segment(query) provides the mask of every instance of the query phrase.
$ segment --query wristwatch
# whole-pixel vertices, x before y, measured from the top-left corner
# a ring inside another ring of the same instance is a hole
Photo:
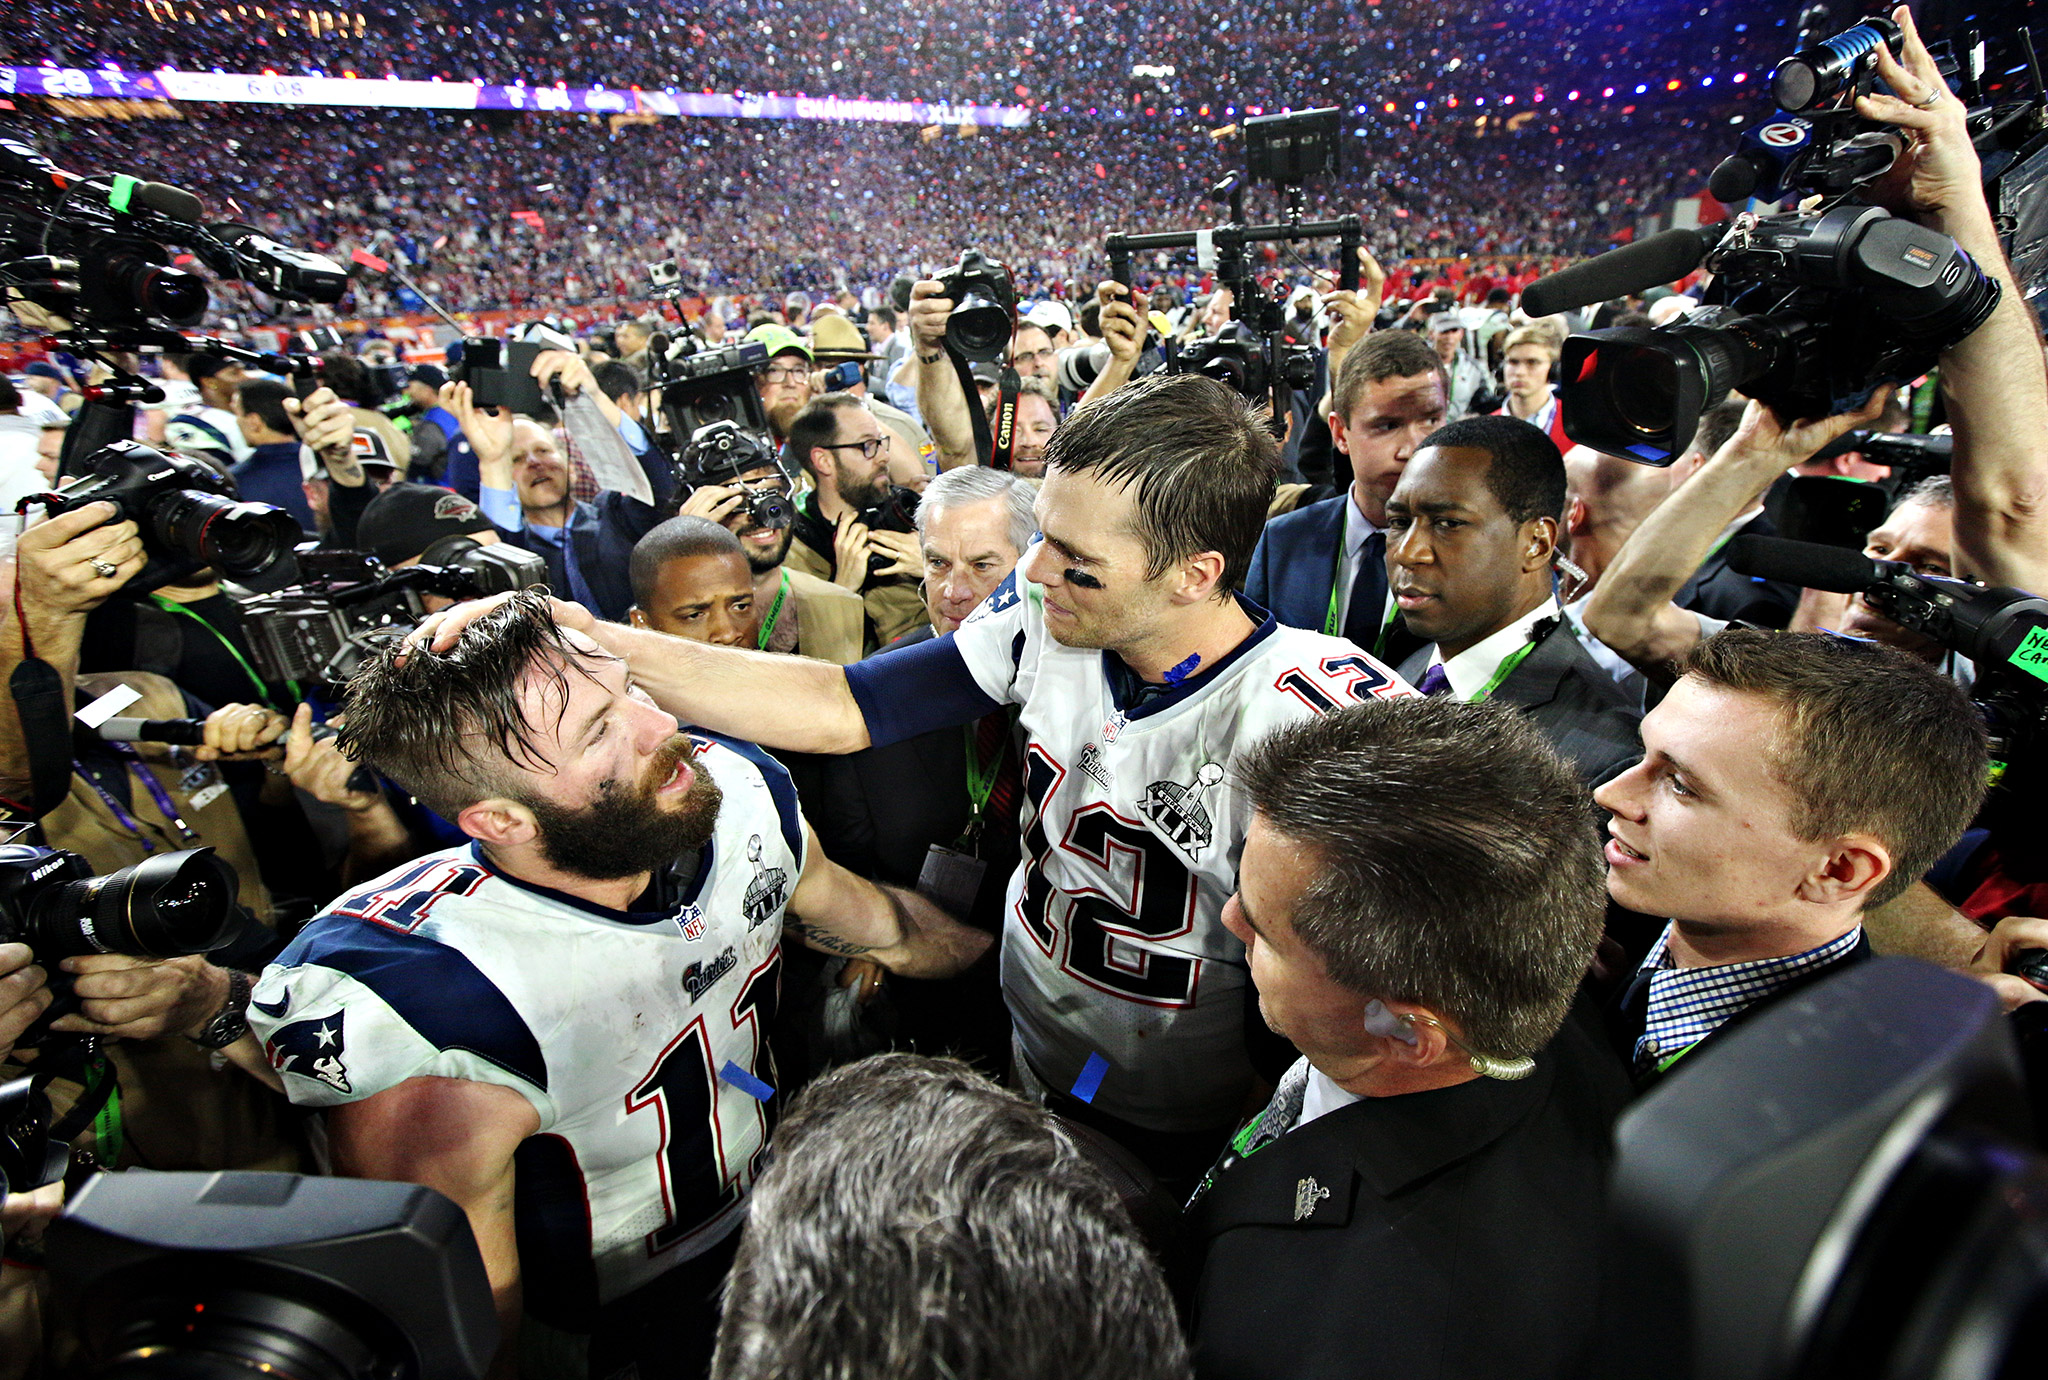
[[[246,1011],[252,988],[251,978],[244,972],[230,970],[228,976],[228,996],[223,1006],[199,1032],[187,1037],[196,1045],[205,1050],[220,1050],[240,1039],[248,1030]]]

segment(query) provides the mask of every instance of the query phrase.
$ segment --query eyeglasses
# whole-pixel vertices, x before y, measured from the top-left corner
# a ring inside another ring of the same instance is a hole
[[[1012,365],[1023,365],[1050,360],[1055,357],[1055,351],[1049,349],[1015,353],[1012,357]]]
[[[891,438],[886,434],[858,441],[825,445],[818,447],[825,449],[841,449],[858,448],[866,459],[873,459],[878,452],[889,447]]]
[[[805,366],[793,366],[770,365],[755,371],[755,377],[771,383],[798,383],[808,377],[809,371]]]

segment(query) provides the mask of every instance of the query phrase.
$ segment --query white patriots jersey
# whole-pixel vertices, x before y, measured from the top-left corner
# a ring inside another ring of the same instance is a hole
[[[1367,698],[1414,694],[1393,671],[1343,639],[1281,626],[1269,618],[1224,661],[1126,712],[1116,704],[1104,652],[1063,647],[1045,631],[1041,587],[1013,574],[954,634],[955,645],[984,694],[1018,705],[1027,742],[1021,822],[1025,854],[1009,889],[1001,978],[1019,1046],[1038,1079],[1062,1093],[1074,1087],[1093,1055],[1108,1063],[1091,1105],[1135,1125],[1161,1131],[1201,1131],[1237,1119],[1254,1076],[1244,1046],[1248,974],[1244,948],[1220,920],[1234,887],[1249,811],[1228,772],[1237,754],[1284,724]]]
[[[528,1311],[558,1326],[588,1331],[594,1310],[713,1245],[736,1227],[771,1130],[775,1106],[754,1096],[775,1082],[767,1038],[777,1003],[783,910],[804,868],[804,832],[787,772],[756,747],[692,730],[695,762],[724,792],[713,836],[695,866],[657,872],[647,911],[619,912],[499,874],[473,845],[437,852],[394,871],[317,915],[260,978],[248,1017],[294,1104],[320,1108],[365,1099],[419,1075],[497,1083],[521,1093],[539,1115],[539,1131],[520,1146],[515,1163],[519,1249]]]

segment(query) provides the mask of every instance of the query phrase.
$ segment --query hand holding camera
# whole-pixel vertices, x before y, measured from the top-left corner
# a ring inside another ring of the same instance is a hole
[[[62,512],[24,531],[16,544],[17,574],[24,608],[39,608],[60,617],[83,614],[100,605],[140,572],[147,561],[136,522],[122,518],[118,505],[101,500]]]
[[[2042,977],[2048,977],[2039,961],[2048,955],[2048,919],[2014,916],[1998,921],[1966,971],[1996,990],[2007,1012],[2024,1004],[2048,1000],[2048,991],[2021,972],[2032,970]]]
[[[1872,53],[1877,74],[1896,95],[1870,94],[1858,98],[1855,110],[1865,118],[1893,125],[1907,132],[1909,145],[1886,177],[1872,188],[1872,200],[1896,212],[1938,215],[1945,210],[1982,204],[1982,166],[1966,123],[1965,105],[1951,91],[1918,33],[1909,10],[1901,4],[1891,15],[1901,30],[1901,61],[1894,58],[1887,45],[1881,45]]]
[[[354,487],[364,482],[365,477],[354,455],[354,420],[351,408],[329,388],[322,386],[302,401],[295,396],[282,399],[282,406],[291,417],[301,440],[326,467],[331,478],[347,487]]]
[[[1320,298],[1321,309],[1333,322],[1326,345],[1331,358],[1328,374],[1334,379],[1342,355],[1372,331],[1382,303],[1386,274],[1367,248],[1361,245],[1356,252],[1364,287],[1359,291],[1336,290],[1325,293]]]
[[[197,1033],[227,1001],[229,974],[211,964],[202,953],[165,959],[145,959],[117,952],[68,957],[61,964],[79,1001],[79,1009],[50,1023],[55,1032],[137,1040]]]
[[[913,284],[908,316],[914,351],[922,361],[943,349],[948,321],[955,305],[952,299],[946,296],[943,284],[937,280],[927,279]]]
[[[451,412],[476,457],[483,482],[489,488],[511,488],[510,470],[514,422],[514,414],[508,409],[500,409],[498,414],[488,419],[478,410],[471,384],[455,380],[443,385],[440,391],[441,404]]]
[[[1131,292],[1125,285],[1109,281],[1098,284],[1099,327],[1112,359],[1123,365],[1135,365],[1143,346],[1149,324],[1133,302]]]
[[[706,484],[693,489],[679,507],[678,514],[684,516],[697,516],[721,524],[739,508],[746,498],[746,492],[741,488],[717,484]]]
[[[44,970],[36,964],[32,950],[24,943],[0,943],[0,1062],[10,1057],[16,1040],[51,1004],[54,997],[48,987]]]

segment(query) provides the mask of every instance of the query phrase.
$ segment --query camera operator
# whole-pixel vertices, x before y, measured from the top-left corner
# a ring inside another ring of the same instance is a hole
[[[1903,34],[1903,65],[1881,45],[1875,55],[1878,74],[1898,96],[1869,95],[1858,100],[1858,112],[1901,128],[1910,146],[1886,181],[1897,211],[1910,212],[1925,225],[1953,238],[2004,291],[1984,325],[1942,355],[1938,374],[1955,441],[1952,473],[1956,490],[1955,569],[1963,578],[2032,591],[2048,591],[2048,370],[2042,364],[2042,342],[2029,302],[2014,279],[1983,190],[1982,167],[1966,124],[1964,103],[1950,91],[1915,28],[1909,9],[1902,4],[1892,12]]]
[[[764,1038],[775,1017],[783,930],[827,952],[872,956],[892,969],[939,976],[972,962],[988,945],[912,893],[883,890],[840,869],[814,845],[785,772],[747,742],[685,734],[634,685],[622,662],[555,622],[545,595],[523,591],[471,624],[450,654],[391,646],[371,659],[349,685],[344,743],[462,828],[474,844],[440,853],[317,916],[264,974],[250,1007],[256,1034],[294,1101],[322,1108],[341,1173],[428,1183],[467,1210],[497,1297],[504,1358],[517,1350],[522,1310],[555,1330],[554,1345],[589,1357],[589,1373],[694,1374],[711,1351],[714,1299],[776,1111]],[[396,910],[415,919],[409,928],[381,921]]]
[[[301,464],[301,441],[283,401],[293,395],[290,386],[273,378],[250,378],[237,391],[237,418],[243,438],[252,447],[249,456],[231,470],[240,496],[246,501],[269,503],[288,512],[308,534],[318,533],[319,525],[304,493],[305,474]]]
[[[786,449],[813,481],[814,488],[796,498],[790,564],[861,595],[877,644],[885,644],[913,629],[922,619],[922,605],[915,584],[923,565],[914,529],[916,494],[889,483],[890,432],[853,397],[837,392],[815,399],[792,422]]]
[[[859,594],[789,564],[786,559],[796,536],[792,526],[774,528],[761,522],[748,498],[750,492],[772,494],[793,505],[790,482],[772,457],[763,453],[760,464],[740,471],[732,483],[699,485],[680,506],[679,516],[702,517],[721,524],[738,538],[753,580],[754,604],[762,612],[756,646],[765,652],[790,653],[843,665],[861,660],[867,639],[867,613]]]
[[[970,407],[976,404],[962,390],[957,371],[945,345],[948,324],[955,306],[939,280],[927,279],[913,285],[909,319],[918,415],[938,446],[941,471],[979,462]],[[1008,358],[1022,379],[1042,379],[1049,385],[1055,423],[1057,419],[1058,362],[1044,328],[1027,324],[1018,327],[1008,347]],[[1129,352],[1117,382],[1127,381],[1144,334],[1140,323],[1134,340],[1130,333],[1109,336],[1113,357],[1104,374],[1116,369],[1119,349]],[[1018,471],[1034,478],[1042,476],[1042,459],[1026,455],[1022,463],[1037,466],[1036,472]],[[1026,405],[1020,392],[1017,415],[1019,427],[1023,427]],[[1117,384],[1102,386],[1100,380],[1088,396],[1098,396]],[[1119,332],[1127,325],[1122,316],[1115,318]]]
[[[811,346],[786,326],[766,324],[751,329],[744,338],[745,343],[759,343],[769,351],[769,359],[755,370],[755,384],[770,426],[772,439],[779,445],[785,442],[794,420],[814,397],[813,370],[815,359]]]
[[[607,424],[616,429],[647,477],[653,501],[647,504],[615,490],[601,491],[594,502],[579,502],[570,494],[570,474],[552,430],[537,420],[503,409],[500,417],[488,418],[477,412],[469,384],[450,383],[443,396],[478,459],[480,475],[479,507],[514,543],[547,559],[551,589],[609,621],[623,621],[633,600],[627,570],[633,543],[660,522],[675,487],[675,473],[644,432],[598,387],[587,362],[564,350],[544,350],[536,356],[531,372],[544,388],[556,383],[569,398],[587,394]]]

